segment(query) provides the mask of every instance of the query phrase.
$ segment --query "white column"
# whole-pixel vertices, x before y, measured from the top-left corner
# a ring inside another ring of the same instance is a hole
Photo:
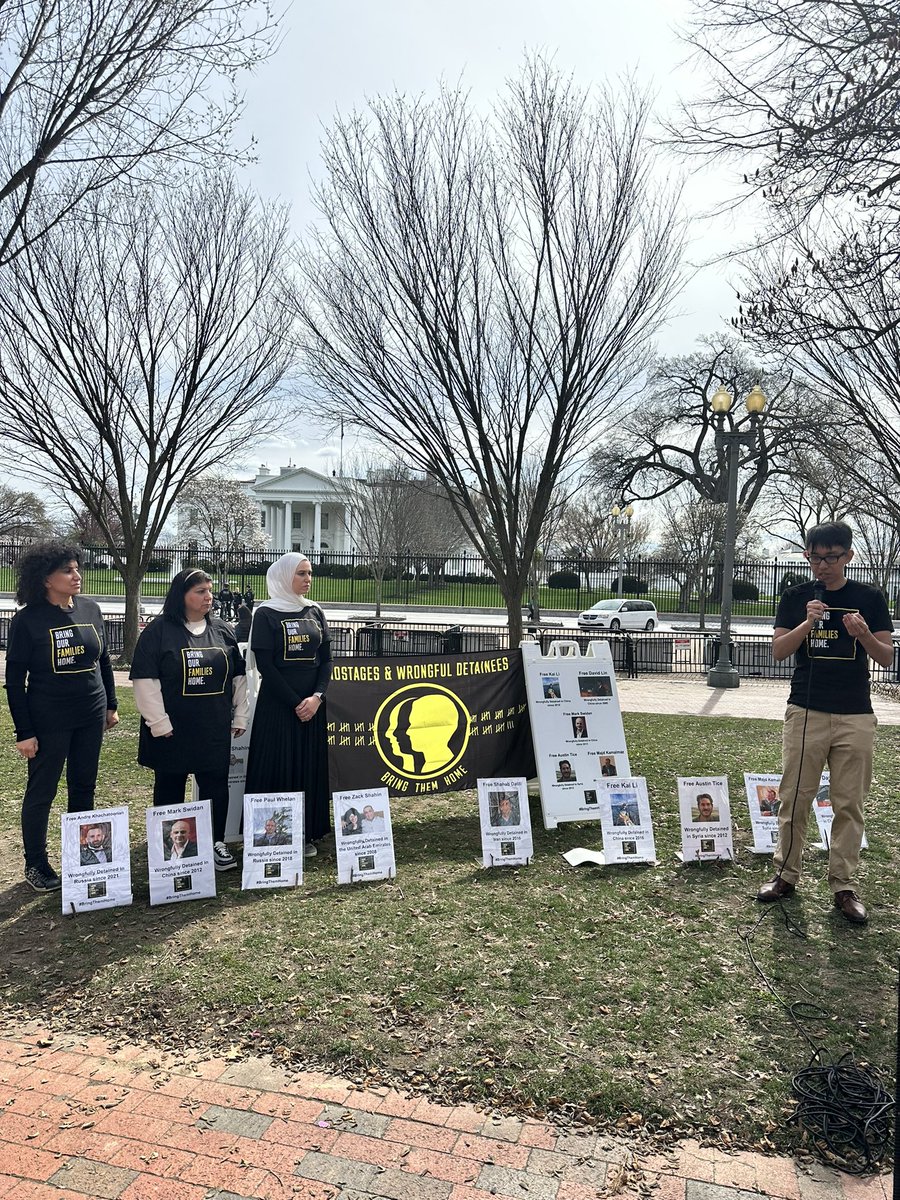
[[[314,520],[313,549],[317,553],[321,550],[321,503],[317,501],[314,507]]]
[[[281,545],[285,550],[290,550],[292,546],[292,501],[284,501],[282,506],[284,527]]]

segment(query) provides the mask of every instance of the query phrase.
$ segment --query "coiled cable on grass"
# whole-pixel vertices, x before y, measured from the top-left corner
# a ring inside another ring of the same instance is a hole
[[[820,1153],[827,1156],[828,1160],[848,1173],[861,1174],[876,1171],[888,1148],[891,1134],[890,1116],[894,1106],[893,1097],[884,1089],[876,1071],[854,1064],[847,1053],[836,1063],[824,1066],[813,1063],[794,1074],[791,1090],[799,1103],[790,1120],[797,1120],[812,1136]]]

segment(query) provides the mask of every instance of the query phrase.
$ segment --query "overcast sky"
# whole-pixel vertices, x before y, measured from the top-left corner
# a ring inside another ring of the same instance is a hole
[[[256,137],[258,162],[245,172],[250,183],[265,197],[289,201],[298,233],[315,217],[309,202],[310,181],[320,177],[319,140],[335,112],[364,107],[367,98],[389,91],[434,95],[441,80],[463,83],[478,104],[486,104],[518,70],[526,52],[540,50],[585,87],[630,72],[655,92],[660,113],[671,107],[679,95],[689,97],[697,86],[697,65],[683,66],[687,51],[675,28],[692,10],[688,0],[525,0],[336,0],[316,5],[296,0],[284,19],[281,46],[245,86],[246,110],[238,137]],[[677,300],[671,322],[659,333],[658,346],[664,354],[691,350],[698,336],[720,330],[733,312],[734,288],[728,283],[729,266],[718,264],[700,268]],[[730,184],[722,169],[701,170],[691,165],[684,200],[692,218],[691,260],[698,265],[731,248],[738,239],[735,218],[703,219],[702,213],[727,194]],[[291,461],[328,472],[337,465],[336,446],[314,435],[266,444],[248,466],[266,460],[273,469]]]

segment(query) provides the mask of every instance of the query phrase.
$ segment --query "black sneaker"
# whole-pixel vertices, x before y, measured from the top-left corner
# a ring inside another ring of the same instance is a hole
[[[214,866],[216,871],[226,871],[237,867],[237,861],[228,848],[224,841],[218,841],[214,843]]]
[[[40,866],[27,867],[25,871],[25,882],[37,892],[52,892],[61,889],[61,880],[47,863]]]

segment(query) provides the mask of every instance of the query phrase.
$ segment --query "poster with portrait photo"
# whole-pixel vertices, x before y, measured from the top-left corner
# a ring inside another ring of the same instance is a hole
[[[772,773],[760,773],[744,772],[745,790],[753,837],[752,852],[756,854],[772,854],[778,842],[778,813],[780,809],[780,797],[781,775]]]
[[[216,895],[216,889],[210,807],[212,802],[205,799],[184,804],[154,807],[147,810],[146,817],[150,904],[155,905],[212,897]]]
[[[733,859],[733,842],[727,777],[678,777],[677,782],[682,835],[681,858],[685,861]]]
[[[607,761],[607,779],[612,764],[617,775],[631,776],[609,644],[599,639],[590,643],[584,655],[576,642],[560,641],[552,643],[546,656],[534,642],[521,645],[544,823],[547,828],[555,828],[561,820],[599,820],[599,805],[593,801],[601,775],[601,761]],[[560,699],[548,698],[548,690],[555,695],[558,687]]]
[[[533,841],[527,790],[527,781],[521,777],[509,778],[479,778],[477,782],[482,843],[483,867],[527,865],[533,857]]]
[[[130,860],[129,827],[129,809],[122,807],[61,815],[62,877],[62,910],[64,914],[96,909],[130,905],[133,901]]]
[[[603,781],[599,790],[603,855],[606,864],[619,864],[656,862],[655,842],[646,782],[642,776]]]
[[[830,787],[830,770],[824,770],[821,775],[819,787],[812,801],[812,811],[816,824],[819,841],[813,844],[815,849],[829,850],[831,842],[831,831],[834,815],[831,802]],[[863,832],[861,843],[861,849],[868,849],[867,837]]]
[[[334,792],[332,796],[337,854],[338,884],[344,884],[393,878],[396,874],[396,866],[388,791],[385,787],[362,790]]]
[[[247,890],[299,886],[303,880],[304,846],[304,792],[250,793],[244,795],[244,843],[242,873],[242,889]]]

